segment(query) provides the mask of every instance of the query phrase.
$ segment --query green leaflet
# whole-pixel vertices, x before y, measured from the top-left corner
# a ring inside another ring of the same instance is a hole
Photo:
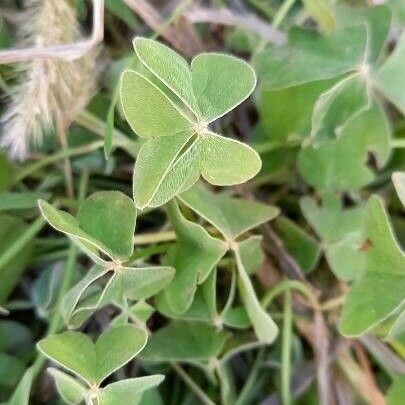
[[[353,280],[364,268],[364,256],[361,251],[361,246],[364,241],[361,230],[363,218],[363,207],[359,207],[347,209],[343,209],[341,198],[337,195],[329,193],[325,193],[322,197],[322,202],[319,206],[316,201],[309,197],[305,197],[300,200],[301,209],[305,218],[314,229],[321,239],[326,258],[331,269],[336,276],[345,280]]]
[[[176,273],[174,279],[166,289],[159,295],[158,306],[168,307],[170,311],[179,314],[183,313],[189,308],[192,303],[197,286],[206,280],[210,273],[228,249],[226,243],[209,235],[208,233],[202,226],[185,219],[181,213],[177,205],[173,202],[168,207],[168,211],[171,222],[178,238],[178,242],[169,250],[166,263],[176,268]]]
[[[100,257],[98,252],[102,252],[113,260],[122,260],[127,258],[133,253],[133,240],[136,218],[136,209],[132,200],[121,192],[113,191],[106,192],[97,192],[84,201],[80,208],[77,219],[68,213],[57,209],[42,200],[39,201],[39,207],[43,216],[52,227],[66,234],[84,251],[92,257],[98,263],[104,262]]]
[[[147,335],[145,331],[129,324],[128,325],[113,327],[102,333],[94,344],[89,337],[79,332],[67,332],[57,335],[51,335],[42,340],[38,344],[38,348],[45,356],[54,361],[81,378],[90,386],[96,384],[97,386],[108,376],[128,362],[140,352],[145,346],[147,339]]]
[[[70,375],[63,372],[57,369],[53,368],[48,368],[48,373],[53,377],[58,392],[61,397],[66,403],[74,405],[75,404],[79,404],[85,398],[87,391],[86,387]]]
[[[365,269],[356,280],[347,297],[343,310],[340,325],[341,332],[347,336],[357,336],[369,330],[394,313],[403,302],[404,296],[403,292],[405,287],[405,256],[395,238],[382,202],[377,196],[372,196],[367,204],[364,222],[364,240],[367,245],[364,250],[365,260]]]
[[[199,322],[188,322],[172,321],[169,325],[162,328],[153,334],[141,355],[142,359],[149,361],[174,361],[197,362],[205,362],[214,357],[218,356],[229,336],[226,332],[217,330],[214,326]]]
[[[391,131],[385,114],[379,106],[375,104],[369,109],[357,115],[345,123],[340,130],[338,138],[324,143],[319,146],[311,145],[302,148],[298,157],[298,170],[307,183],[320,190],[329,191],[345,191],[360,188],[371,182],[375,176],[373,172],[366,164],[368,153],[372,152],[378,167],[383,167],[389,158],[391,149],[390,145]]]
[[[180,200],[209,222],[218,229],[227,240],[233,240],[242,234],[276,217],[279,213],[278,208],[260,203],[234,198],[224,195],[213,194],[199,184],[178,196]]]
[[[134,172],[134,199],[138,208],[142,209],[148,206],[156,207],[165,203],[175,196],[193,185],[201,175],[208,181],[216,185],[230,185],[242,183],[253,177],[261,169],[261,160],[255,151],[246,145],[234,140],[228,139],[209,131],[208,124],[230,111],[247,98],[252,92],[256,83],[256,77],[251,67],[246,63],[234,57],[218,54],[202,54],[193,59],[190,67],[185,60],[173,51],[158,42],[138,37],[134,41],[134,49],[147,72],[125,71],[121,81],[121,101],[126,118],[134,132],[147,139],[139,153]]]
[[[273,47],[258,54],[255,59],[255,65],[264,88],[273,90],[300,85],[305,83],[333,78],[354,70],[360,65],[365,55],[367,34],[365,25],[361,25],[334,31],[328,35],[322,36],[313,31],[294,28],[289,32],[289,44],[278,48]]]

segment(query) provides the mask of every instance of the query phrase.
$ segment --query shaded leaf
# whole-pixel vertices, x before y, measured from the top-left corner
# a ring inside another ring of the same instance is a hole
[[[69,404],[75,405],[80,403],[84,399],[87,392],[87,388],[85,387],[75,379],[69,375],[57,369],[53,368],[48,368],[48,372],[53,378],[55,382],[57,390],[59,394],[64,401]]]

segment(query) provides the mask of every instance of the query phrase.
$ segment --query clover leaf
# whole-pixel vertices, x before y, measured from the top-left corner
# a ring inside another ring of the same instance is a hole
[[[75,375],[78,379],[57,369],[52,368],[48,369],[55,381],[58,391],[67,404],[77,404],[84,400],[89,401],[96,399],[100,405],[110,405],[124,402],[136,405],[140,400],[144,391],[157,385],[165,378],[159,375],[129,379],[113,383],[100,389],[100,385],[107,377],[130,361],[145,347],[147,339],[146,331],[131,325],[123,325],[110,328],[101,334],[95,343],[86,335],[78,332],[67,332],[56,335],[50,335],[38,343],[38,349],[48,358]]]
[[[247,63],[231,56],[219,54],[202,54],[194,58],[190,66],[181,56],[158,42],[142,38],[135,38],[134,43],[135,51],[143,67],[143,71],[124,71],[121,81],[121,100],[126,119],[135,133],[146,140],[139,152],[134,169],[134,198],[136,206],[141,209],[147,206],[153,207],[162,205],[178,194],[192,186],[201,176],[214,185],[232,185],[244,182],[252,178],[260,170],[261,160],[255,151],[248,146],[238,141],[224,137],[209,130],[208,125],[230,111],[247,98],[252,92],[256,83],[255,73]]]
[[[76,285],[72,287],[64,297],[61,311],[65,321],[70,327],[78,327],[97,309],[110,303],[120,302],[124,299],[135,300],[143,300],[155,294],[163,288],[172,280],[174,273],[174,268],[166,266],[159,266],[136,268],[125,265],[134,249],[134,234],[136,218],[136,209],[133,201],[122,193],[113,191],[95,193],[85,200],[80,207],[77,218],[64,211],[57,209],[44,201],[39,202],[41,213],[54,228],[64,233],[86,253],[96,263],[89,271]],[[108,279],[101,290],[93,290],[97,285],[97,280]]]
[[[347,336],[356,336],[371,329],[393,314],[403,304],[405,283],[405,255],[395,238],[382,202],[377,196],[372,196],[369,200],[366,207],[363,233],[365,245],[363,252],[365,256],[365,267],[354,283],[348,294],[343,310],[340,326],[341,332]]]
[[[399,198],[402,203],[402,204],[405,208],[405,172],[395,172],[392,176],[392,180]]]
[[[278,330],[276,324],[261,306],[258,300],[248,273],[245,256],[250,254],[251,245],[246,243],[246,239],[241,241],[237,239],[250,230],[276,217],[279,213],[278,208],[254,202],[234,198],[224,195],[216,195],[209,192],[200,185],[196,185],[177,197],[180,201],[214,226],[222,236],[228,250],[232,252],[236,261],[238,272],[237,282],[241,298],[245,305],[247,313],[257,336],[260,341],[269,344],[275,339]],[[183,289],[195,289],[195,285],[189,284],[183,284]],[[177,268],[179,272],[183,271],[177,263]],[[217,238],[219,247],[221,239]],[[221,259],[222,253],[217,260]]]

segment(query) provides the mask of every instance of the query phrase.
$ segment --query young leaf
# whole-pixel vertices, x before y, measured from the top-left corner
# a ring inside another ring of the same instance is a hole
[[[67,332],[57,335],[51,335],[42,340],[38,344],[38,348],[44,355],[80,377],[90,386],[94,385],[98,385],[108,376],[128,362],[142,350],[146,343],[147,339],[147,335],[145,331],[131,325],[125,325],[108,329],[104,333],[100,335],[95,344],[91,340],[88,336],[78,332]]]
[[[120,381],[110,384],[101,390],[99,397],[99,405],[111,405],[122,404],[137,405],[140,401],[144,392],[160,384],[164,379],[164,375],[152,375],[150,376],[128,379]]]
[[[174,279],[170,284],[160,295],[158,301],[159,308],[168,306],[170,311],[176,314],[182,314],[191,306],[197,285],[205,281],[226,251],[228,247],[225,243],[209,235],[203,227],[184,218],[175,202],[168,205],[168,211],[170,219],[178,238],[178,242],[169,250],[166,262],[176,268],[176,273]]]
[[[294,28],[289,32],[289,44],[279,48],[271,48],[260,53],[255,59],[255,63],[264,88],[273,90],[280,89],[314,81],[330,79],[354,70],[362,63],[366,50],[366,26],[356,26],[334,31],[330,34],[322,36],[313,31]]]
[[[57,369],[53,368],[48,368],[47,371],[53,378],[55,382],[57,390],[62,399],[68,404],[75,405],[80,404],[85,397],[88,389],[75,379],[69,375]]]
[[[179,199],[185,204],[217,228],[224,236],[227,239],[233,240],[244,233],[276,217],[279,212],[278,208],[260,203],[233,198],[225,195],[217,195],[210,192],[200,185],[198,185],[179,195]]]
[[[364,237],[367,244],[364,253],[366,257],[365,269],[355,282],[348,295],[343,309],[340,327],[342,333],[347,336],[357,336],[369,330],[388,317],[403,303],[405,283],[405,256],[395,238],[382,202],[377,196],[372,196],[367,204],[364,223]]]

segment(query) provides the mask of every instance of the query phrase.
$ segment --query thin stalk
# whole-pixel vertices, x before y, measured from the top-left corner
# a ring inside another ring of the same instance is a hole
[[[41,231],[45,224],[45,220],[41,217],[35,220],[8,249],[0,256],[0,268],[2,268],[14,257],[19,254],[19,252],[23,250],[26,245]]]
[[[69,198],[74,198],[73,176],[71,163],[68,156],[64,160],[64,171],[66,186],[66,193]],[[63,150],[67,150],[69,146],[68,145],[66,130],[61,122],[60,123],[61,119],[59,119],[57,125],[57,133],[62,149]]]
[[[96,141],[91,143],[77,147],[73,148],[69,148],[61,151],[52,155],[47,156],[40,160],[28,166],[22,170],[15,176],[14,183],[17,183],[23,180],[34,172],[35,172],[49,165],[64,159],[67,157],[75,156],[84,154],[89,153],[102,147],[103,147],[103,141]]]
[[[390,146],[393,148],[405,148],[405,139],[392,139],[390,142]]]
[[[184,382],[191,390],[201,401],[204,405],[215,405],[215,404],[203,391],[194,381],[193,379],[189,377],[187,373],[184,371],[182,367],[177,364],[173,362],[171,364],[172,367],[178,375],[182,378]]]
[[[278,28],[294,4],[296,0],[285,0],[281,6],[276,13],[276,14],[273,20],[273,27]]]
[[[175,232],[173,231],[164,231],[166,232],[148,233],[137,235],[135,235],[134,240],[134,244],[137,245],[145,245],[155,243],[166,242],[176,240],[177,237]]]
[[[285,405],[289,405],[292,403],[291,396],[291,352],[292,330],[292,311],[291,292],[288,288],[285,292],[283,324],[282,339],[282,347],[281,370],[281,389],[282,403]]]
[[[262,362],[264,354],[264,350],[265,349],[261,348],[258,353],[254,363],[247,380],[244,385],[239,395],[235,405],[245,405],[251,403],[251,395],[257,383],[258,378],[260,373],[260,369]]]

